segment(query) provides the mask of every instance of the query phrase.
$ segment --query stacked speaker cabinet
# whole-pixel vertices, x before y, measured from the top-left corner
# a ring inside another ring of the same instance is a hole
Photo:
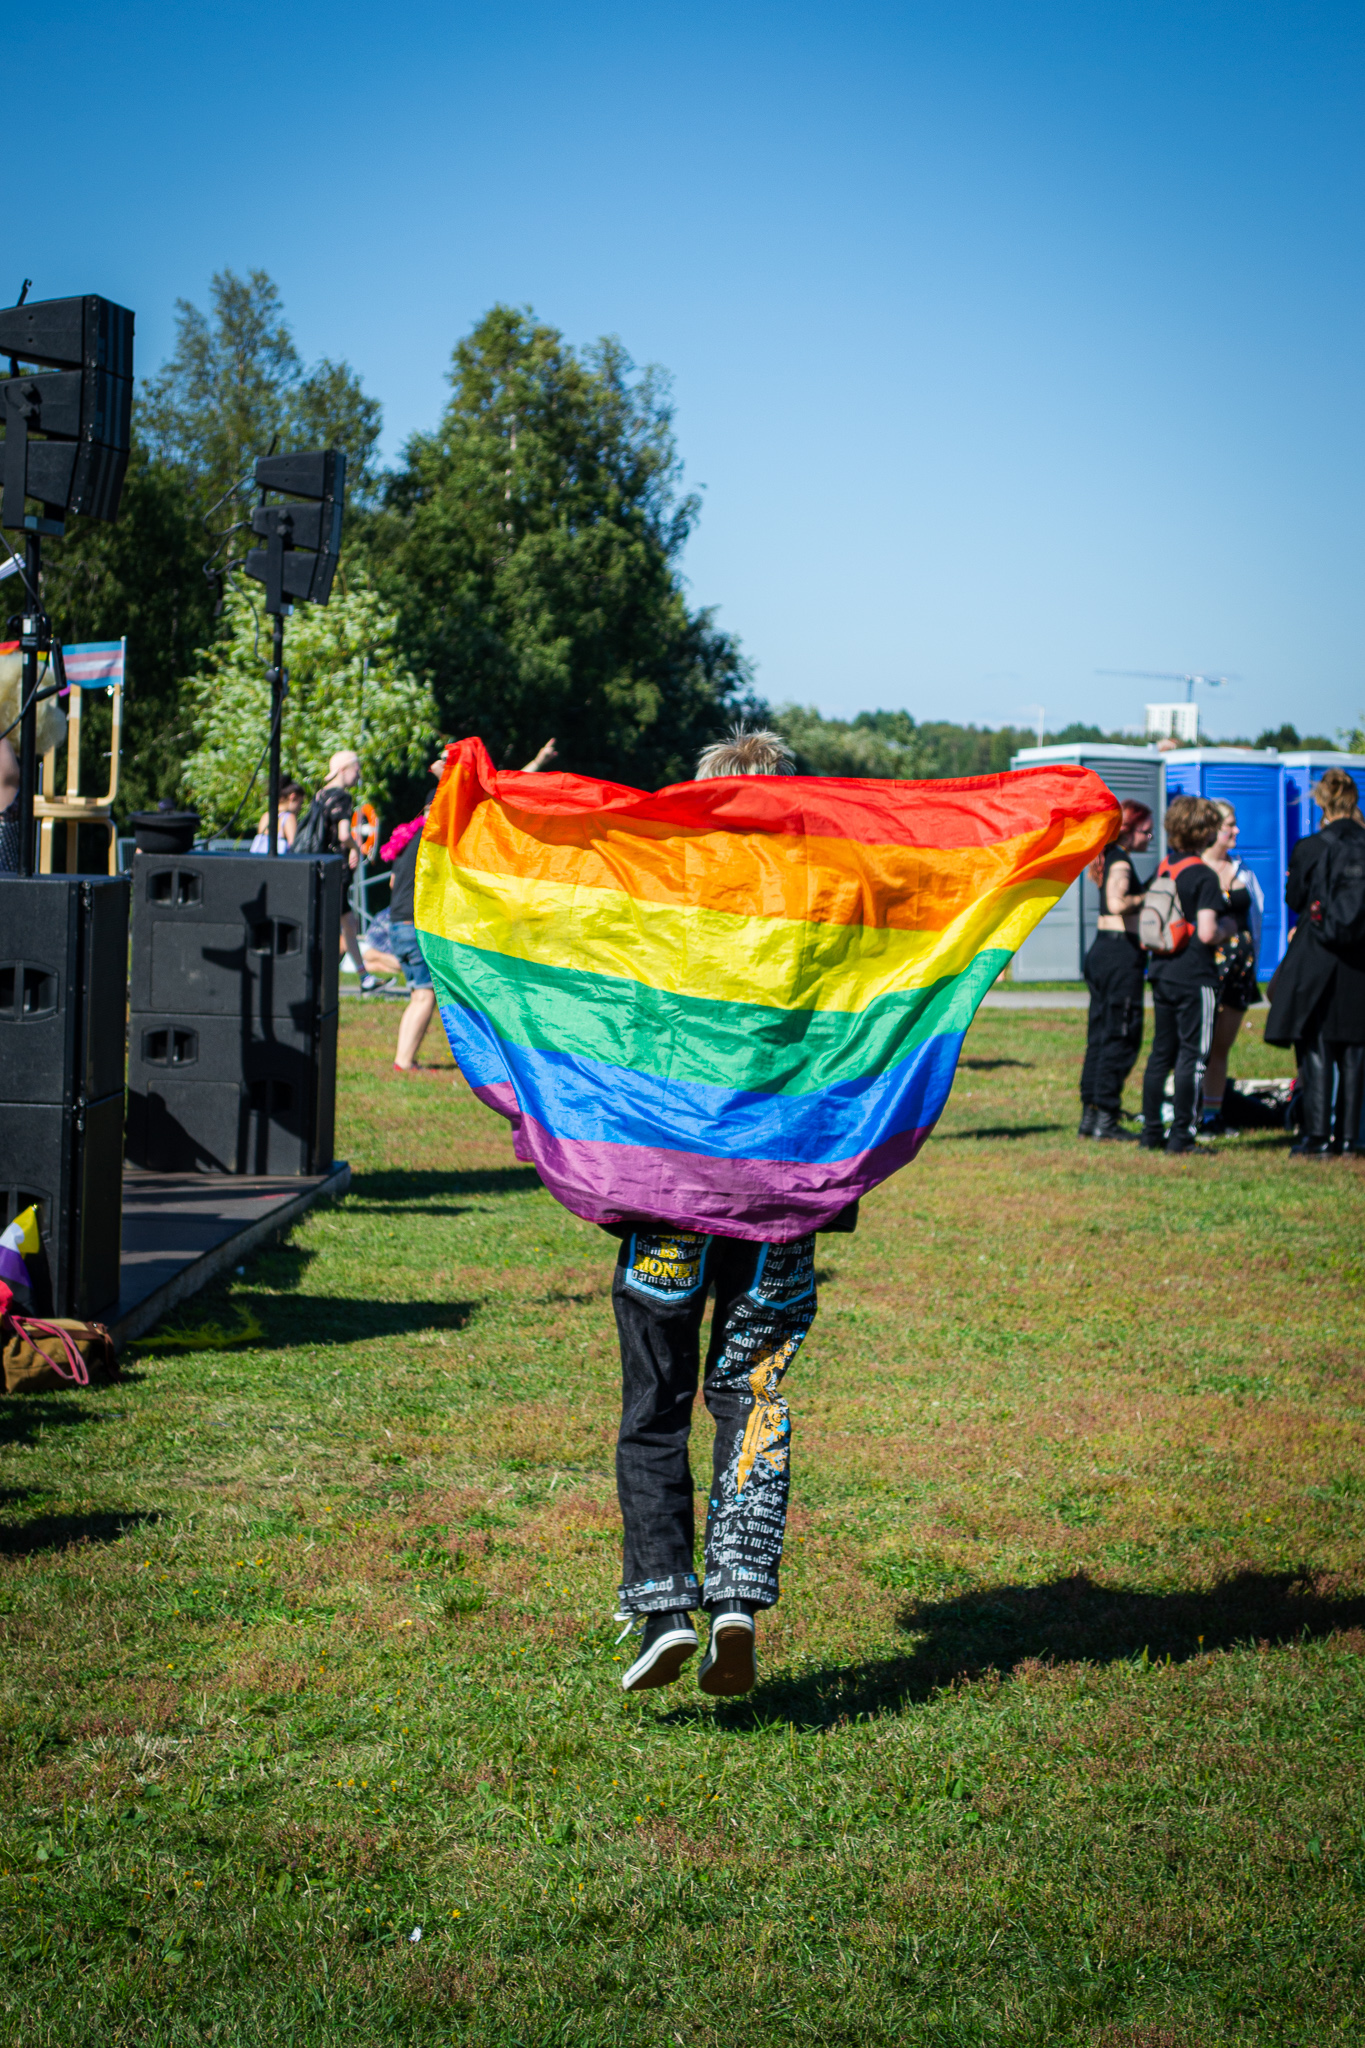
[[[33,1276],[45,1312],[85,1318],[106,1314],[119,1299],[129,887],[126,878],[48,877],[0,878],[0,1227],[32,1203],[39,1207],[46,1273]]]
[[[133,870],[133,934],[129,1052],[128,1159],[156,1171],[286,1175],[328,1172],[333,1160],[340,908],[343,861],[335,856],[263,856],[197,853],[171,857],[137,853]]]

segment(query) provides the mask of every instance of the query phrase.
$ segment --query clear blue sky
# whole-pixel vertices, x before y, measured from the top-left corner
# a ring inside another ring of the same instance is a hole
[[[192,0],[98,7],[78,1],[7,32],[9,76],[28,80],[22,172],[10,176],[9,261],[41,297],[97,289],[135,308],[144,370],[169,350],[177,295],[203,302],[215,268],[264,266],[277,278],[303,352],[346,357],[385,406],[387,448],[438,417],[452,342],[495,299],[528,304],[578,342],[608,331],[674,374],[680,447],[706,507],[686,562],[693,595],[743,638],[764,692],[841,713],[878,705],[999,724],[1041,701],[1049,720],[1139,721],[1149,685],[1099,680],[1097,668],[1234,670],[1242,680],[1207,701],[1212,730],[1252,732],[1282,718],[1330,732],[1363,710],[1362,11],[1314,4],[1022,5],[610,5],[314,4],[238,8]]]

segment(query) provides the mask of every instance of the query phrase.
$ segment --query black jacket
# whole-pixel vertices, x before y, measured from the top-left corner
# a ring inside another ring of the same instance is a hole
[[[1285,1046],[1321,1035],[1347,1043],[1365,1043],[1365,945],[1340,954],[1321,942],[1303,912],[1320,889],[1319,869],[1324,861],[1327,835],[1354,835],[1365,847],[1365,829],[1348,819],[1337,819],[1297,843],[1291,857],[1285,896],[1288,907],[1299,915],[1287,952],[1270,986],[1271,1010],[1265,1029],[1266,1043]]]

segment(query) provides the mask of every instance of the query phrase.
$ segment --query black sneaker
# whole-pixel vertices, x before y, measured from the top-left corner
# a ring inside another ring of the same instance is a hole
[[[1138,1141],[1141,1150],[1165,1152],[1167,1143],[1164,1128],[1144,1126]]]
[[[1103,1110],[1096,1110],[1091,1135],[1094,1140],[1102,1142],[1109,1141],[1133,1141],[1136,1135],[1124,1129],[1114,1113]]]
[[[647,1615],[639,1653],[623,1675],[622,1688],[629,1692],[657,1688],[676,1682],[685,1661],[698,1649],[698,1638],[687,1612],[680,1610]]]
[[[1077,1131],[1077,1136],[1083,1138],[1093,1137],[1095,1133],[1096,1109],[1093,1104],[1084,1104],[1082,1110],[1081,1118]]]
[[[752,1612],[745,1603],[731,1600],[712,1612],[709,1644],[698,1674],[699,1687],[707,1694],[719,1697],[736,1696],[748,1693],[756,1684],[756,1656],[755,1627]]]
[[[379,977],[375,974],[368,971],[361,976],[359,985],[361,993],[367,995],[376,991],[379,986]]]
[[[1167,1141],[1165,1148],[1167,1157],[1192,1154],[1199,1152],[1211,1152],[1217,1149],[1210,1145],[1201,1147],[1193,1136],[1185,1131],[1177,1132],[1173,1131]]]

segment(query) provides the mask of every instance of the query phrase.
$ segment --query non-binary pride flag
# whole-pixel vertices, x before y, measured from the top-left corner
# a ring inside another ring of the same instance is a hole
[[[964,1034],[982,997],[1020,943],[1118,827],[1118,804],[1094,773],[1062,764],[966,780],[917,783],[793,777],[723,777],[648,793],[580,776],[496,771],[481,740],[453,745],[422,841],[416,879],[416,921],[453,1052],[476,1095],[513,1122],[516,1152],[572,1212],[599,1223],[639,1217],[742,1238],[786,1240],[816,1229],[915,1155],[946,1103]]]

